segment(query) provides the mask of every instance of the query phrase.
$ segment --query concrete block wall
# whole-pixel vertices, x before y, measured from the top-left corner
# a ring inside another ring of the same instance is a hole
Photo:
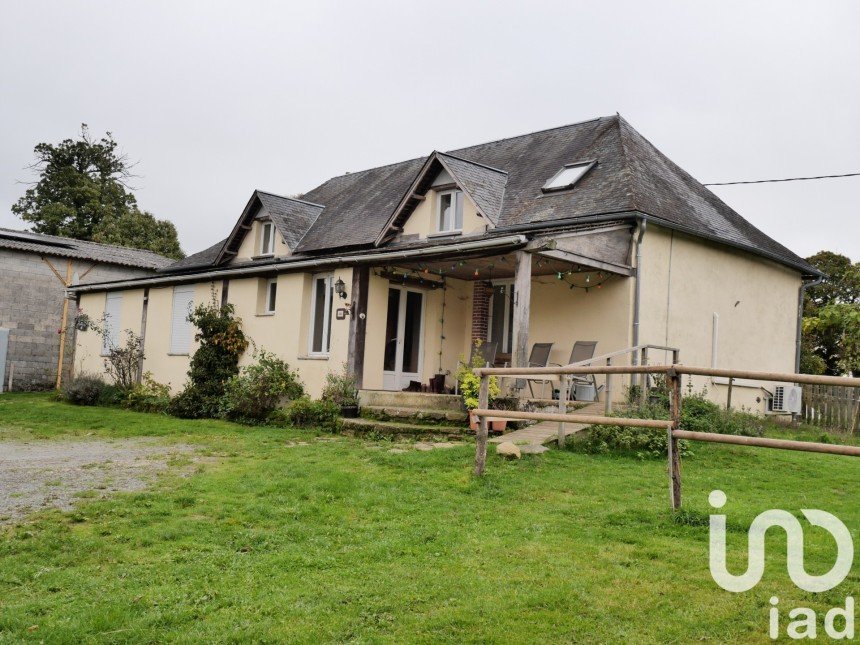
[[[49,389],[55,386],[57,364],[59,356],[60,334],[64,289],[60,281],[38,254],[0,248],[0,327],[10,329],[9,345],[6,362],[4,390],[14,363],[13,390],[28,391]],[[107,281],[146,275],[150,271],[113,265],[96,265],[80,283]],[[64,376],[71,370],[74,347],[73,321],[76,309],[74,301],[70,301],[69,314],[69,332],[66,336]],[[73,273],[82,274],[94,264],[90,260],[71,260]],[[46,257],[61,275],[65,277],[68,258]]]

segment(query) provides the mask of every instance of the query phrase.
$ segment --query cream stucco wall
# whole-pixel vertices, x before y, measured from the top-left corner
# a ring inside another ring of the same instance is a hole
[[[229,285],[228,301],[234,305],[236,314],[242,321],[243,330],[253,344],[240,360],[240,366],[254,362],[254,349],[264,349],[277,355],[299,371],[308,393],[316,397],[321,393],[327,372],[340,371],[347,359],[349,328],[349,317],[340,320],[332,313],[331,334],[331,350],[328,356],[309,356],[308,345],[312,274],[293,273],[276,276],[278,283],[276,309],[273,314],[262,314],[260,293],[267,278],[251,278],[232,280]],[[197,345],[193,340],[188,354],[170,355],[171,318],[173,302],[173,286],[150,289],[147,319],[144,370],[150,372],[157,381],[169,384],[174,392],[181,390],[186,382],[190,359]],[[101,338],[93,331],[78,334],[76,370],[102,373]],[[143,290],[124,291],[120,327],[140,333],[143,296]],[[82,295],[81,305],[91,317],[98,318],[104,311],[105,293]],[[195,285],[194,305],[210,300],[214,289],[216,301],[220,302],[220,283],[200,283]],[[341,279],[351,286],[352,270],[348,268],[333,271],[334,280]],[[348,306],[347,302],[335,296],[332,310]]]
[[[794,372],[796,332],[796,306],[801,277],[799,273],[770,261],[723,246],[707,243],[685,235],[649,225],[643,240],[641,342],[680,347],[682,363],[698,366]],[[759,387],[736,387],[733,394],[733,407],[745,406],[758,411],[764,411],[764,394]],[[714,401],[725,403],[726,387],[702,377],[693,381],[695,389],[707,387]],[[716,358],[712,355],[713,315],[718,314]],[[652,362],[665,360],[661,355],[651,357]]]
[[[264,220],[269,221],[264,209],[260,213],[252,223],[250,229],[243,238],[236,255],[230,263],[246,261],[259,256],[261,252],[261,227]],[[274,257],[280,257],[288,256],[291,252],[277,228],[274,228],[275,242]]]
[[[437,232],[437,213],[439,193],[432,189],[427,191],[425,198],[416,208],[405,223],[403,229],[403,235],[417,235],[422,239]],[[465,235],[475,233],[481,233],[485,231],[488,223],[477,211],[475,205],[464,192],[463,213],[463,227],[461,232]]]
[[[76,331],[76,343],[74,367],[74,373],[79,374],[83,372],[101,374],[104,370],[104,361],[102,355],[103,342],[101,334],[91,329],[85,332]],[[144,292],[143,288],[123,291],[120,307],[120,318],[117,325],[119,331],[118,340],[120,344],[124,343],[127,337],[124,331],[128,330],[140,335]],[[81,312],[85,314],[93,321],[101,327],[106,305],[106,292],[84,294],[79,304]]]

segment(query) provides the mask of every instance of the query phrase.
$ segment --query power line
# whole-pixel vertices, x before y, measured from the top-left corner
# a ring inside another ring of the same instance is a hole
[[[705,183],[704,186],[720,186],[746,184],[775,183],[780,182],[805,181],[813,180],[837,178],[852,177],[860,176],[860,172],[856,172],[854,173],[850,173],[818,176],[772,179],[745,181],[722,182],[716,183]]]

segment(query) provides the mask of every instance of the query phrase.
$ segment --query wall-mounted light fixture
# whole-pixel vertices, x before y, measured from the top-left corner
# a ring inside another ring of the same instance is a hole
[[[334,288],[335,292],[340,298],[345,299],[347,298],[346,286],[344,282],[341,278],[337,278],[339,279],[334,283]]]

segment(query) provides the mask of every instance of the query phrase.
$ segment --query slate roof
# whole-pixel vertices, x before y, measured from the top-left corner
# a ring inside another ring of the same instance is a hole
[[[174,272],[206,267],[213,265],[227,239],[227,237],[204,250],[188,256],[160,269],[161,272]]]
[[[437,153],[455,180],[473,199],[481,212],[488,217],[493,224],[498,224],[507,181],[507,172],[484,165],[468,161],[452,155],[443,153]]]
[[[663,155],[620,116],[615,115],[446,152],[445,163],[459,164],[458,180],[472,185],[463,188],[480,196],[488,210],[498,209],[496,225],[503,228],[544,221],[550,227],[557,220],[624,212],[639,212],[656,219],[660,223],[748,250],[813,275],[818,272],[798,256],[750,224],[704,186]],[[296,247],[297,252],[318,253],[338,249],[371,245],[377,240],[429,156],[336,177],[303,195],[302,199],[326,206]],[[545,194],[540,189],[564,164],[595,160],[598,164],[571,189]],[[499,195],[502,177],[506,177],[502,199]]]
[[[307,231],[323,210],[323,206],[292,198],[285,197],[257,190],[256,193],[287,245],[293,250],[297,247],[301,238]]]
[[[155,270],[171,265],[175,261],[150,251],[115,245],[110,245],[64,237],[0,228],[0,248],[53,256],[87,260],[108,264]]]

